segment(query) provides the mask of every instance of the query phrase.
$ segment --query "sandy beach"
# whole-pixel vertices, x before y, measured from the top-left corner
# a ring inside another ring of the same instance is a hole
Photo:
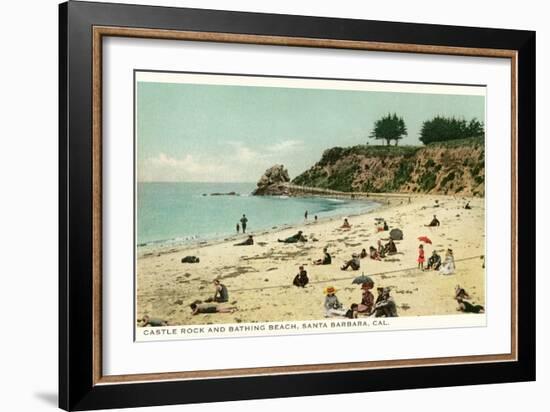
[[[139,255],[137,261],[137,318],[145,315],[166,320],[172,325],[309,320],[324,319],[324,287],[333,286],[338,290],[336,294],[345,307],[361,301],[360,285],[352,285],[352,279],[362,274],[369,275],[375,282],[374,295],[377,287],[389,287],[397,305],[399,316],[414,316],[459,314],[454,296],[454,287],[459,284],[471,295],[471,302],[485,306],[485,272],[482,266],[485,252],[485,211],[483,198],[466,198],[458,196],[413,195],[408,198],[391,197],[390,204],[368,213],[349,217],[351,230],[341,230],[342,218],[314,222],[310,219],[302,224],[280,230],[253,232],[255,245],[237,247],[232,245],[245,239],[246,235],[235,235],[227,240],[163,251],[154,251]],[[398,253],[380,261],[362,258],[360,271],[341,271],[339,266],[353,254],[377,245],[378,239],[388,239],[389,232],[376,232],[375,218],[385,218],[390,228],[403,229],[404,239],[396,242]],[[428,236],[433,243],[424,245],[426,260],[436,249],[443,259],[447,248],[453,248],[456,263],[456,273],[445,276],[436,271],[420,271],[417,267],[419,236]],[[237,307],[236,312],[192,315],[189,306],[195,300],[204,300],[214,295],[212,280],[218,278],[229,289],[229,302],[221,305]],[[305,288],[297,288],[291,284],[301,264],[307,271],[310,282]],[[309,238],[307,243],[288,244],[280,243],[276,240],[294,235],[300,229]],[[314,266],[311,261],[323,257],[323,247],[327,247],[332,259],[332,265]],[[188,255],[200,257],[200,264],[181,264],[181,259]],[[441,223],[440,227],[425,227],[435,214]],[[464,209],[465,202],[470,200],[471,210]],[[440,207],[434,207],[437,199]]]

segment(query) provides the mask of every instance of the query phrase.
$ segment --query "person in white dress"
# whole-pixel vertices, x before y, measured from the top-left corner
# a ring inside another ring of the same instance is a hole
[[[440,274],[445,275],[449,275],[454,274],[456,268],[452,249],[447,249],[446,255],[444,260],[439,270]]]

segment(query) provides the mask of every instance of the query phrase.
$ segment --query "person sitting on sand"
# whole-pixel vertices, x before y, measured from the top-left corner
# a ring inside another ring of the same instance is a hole
[[[374,283],[370,282],[362,284],[361,288],[362,292],[362,298],[361,303],[358,307],[358,312],[363,313],[370,315],[372,311],[374,304],[374,296],[370,290],[374,287]]]
[[[418,265],[418,269],[423,270],[424,270],[425,254],[424,249],[422,244],[420,244],[418,248],[418,256],[417,261]]]
[[[441,264],[439,272],[443,275],[450,275],[454,273],[456,268],[452,249],[447,249],[444,262]]]
[[[295,277],[293,281],[293,285],[299,287],[304,287],[309,283],[309,279],[307,275],[307,271],[304,269],[304,265],[299,267],[299,272]]]
[[[141,321],[141,326],[144,327],[157,327],[168,326],[168,322],[164,320],[160,319],[154,318],[149,317],[149,315],[145,315],[138,321]]]
[[[278,242],[286,243],[290,243],[307,242],[307,239],[303,236],[303,232],[300,230],[294,235],[282,240],[283,239],[278,239]]]
[[[352,270],[359,270],[360,268],[360,261],[359,256],[355,253],[352,254],[352,259],[348,260],[341,268],[341,270],[347,270],[349,266],[350,268],[351,266]]]
[[[325,246],[324,250],[323,248],[324,256],[322,259],[318,259],[314,261],[313,262],[314,265],[327,265],[331,264],[332,261],[331,256],[328,252],[328,250]]]
[[[478,304],[476,305],[469,302],[462,297],[458,296],[459,297],[455,297],[455,299],[458,303],[457,311],[460,311],[466,313],[474,313],[478,314],[480,313],[484,313],[484,308],[483,306]]]
[[[251,235],[249,235],[248,238],[243,241],[239,243],[234,244],[234,246],[244,246],[253,245],[254,243],[253,236]]]
[[[343,229],[348,230],[346,229],[351,229],[351,226],[347,218],[344,218],[344,221],[341,227],[339,228]]]
[[[221,307],[216,303],[203,303],[198,301],[191,304],[190,303],[190,307],[192,311],[192,315],[202,314],[217,313],[232,313],[237,309],[234,307]]]
[[[386,287],[387,288],[378,288],[379,295],[376,302],[374,306],[374,313],[375,317],[398,317],[397,308],[394,299],[390,295],[390,289]]]
[[[214,302],[223,303],[228,301],[229,299],[228,288],[217,279],[216,278],[213,282],[215,290],[215,293],[213,297],[206,300],[206,302]]]
[[[435,270],[439,270],[439,269],[441,265],[441,259],[440,255],[438,255],[436,250],[434,250],[431,255],[427,262],[426,270],[427,269],[428,270],[432,269]]]
[[[358,309],[359,305],[355,303],[353,303],[345,314],[344,316],[347,318],[354,319],[358,317]]]
[[[372,246],[370,246],[369,249],[369,255],[370,259],[375,260],[381,260],[381,258],[376,248]]]
[[[368,255],[365,248],[363,248],[360,253],[360,255],[359,255],[361,259],[363,259],[367,257]]]
[[[325,314],[326,317],[339,316],[343,316],[346,314],[346,310],[344,310],[342,305],[335,294],[337,289],[332,286],[328,286],[324,291],[326,296],[324,304]]]
[[[470,298],[469,294],[465,291],[466,290],[459,285],[456,285],[455,290],[455,298],[459,297],[463,299],[470,299]]]
[[[396,254],[397,252],[397,248],[395,243],[393,239],[391,238],[390,238],[388,243],[384,246],[386,254],[391,255]]]
[[[386,221],[384,219],[383,224],[383,231],[388,231],[389,229],[389,227]]]
[[[469,200],[464,207],[464,209],[469,210],[471,209],[470,202]]]
[[[433,215],[433,219],[432,220],[426,227],[436,227],[440,226],[440,222],[437,218],[436,215]]]
[[[385,258],[386,250],[384,246],[382,245],[382,241],[380,240],[378,240],[377,247],[377,251],[380,258]]]

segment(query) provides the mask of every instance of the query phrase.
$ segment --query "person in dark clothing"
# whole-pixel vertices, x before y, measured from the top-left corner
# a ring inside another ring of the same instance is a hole
[[[236,228],[236,232],[239,233],[240,231],[240,225],[237,221]]]
[[[226,302],[229,300],[229,296],[227,287],[223,284],[221,284],[219,280],[215,279],[213,282],[215,289],[215,293],[213,297],[206,300],[206,302],[216,302],[221,303]]]
[[[234,246],[242,246],[253,245],[254,243],[253,236],[251,235],[249,235],[247,239],[239,243],[234,244]]]
[[[383,229],[384,231],[388,231],[389,229],[389,227],[386,221],[384,219],[383,225]]]
[[[464,209],[470,210],[471,208],[469,200],[464,207]]]
[[[293,281],[293,285],[299,287],[304,287],[309,283],[309,279],[307,275],[307,272],[302,265],[299,268],[299,272],[295,277]]]
[[[458,311],[460,311],[466,313],[474,313],[478,314],[480,313],[484,313],[484,307],[481,305],[475,305],[469,302],[462,297],[458,295],[455,299],[457,300],[458,304],[457,312]]]
[[[350,309],[346,312],[345,317],[348,318],[353,319],[358,317],[358,304],[355,303],[351,305]]]
[[[425,226],[430,227],[436,227],[440,226],[440,222],[437,218],[436,215],[433,215],[433,218],[431,222],[427,225]]]
[[[366,258],[368,255],[368,253],[367,253],[365,248],[363,248],[360,253],[359,255],[361,259]]]
[[[438,270],[441,265],[441,259],[440,254],[439,256],[435,250],[432,253],[432,254],[428,260],[426,269],[430,270],[428,269]]]
[[[307,242],[307,239],[303,236],[303,232],[301,231],[299,231],[294,235],[285,239],[278,239],[278,242],[286,243],[290,243]]]
[[[398,317],[397,308],[394,299],[390,295],[390,288],[378,288],[379,295],[375,304],[374,309],[375,317]]]
[[[306,221],[308,218],[308,211],[306,210],[304,214],[304,217]]]
[[[245,233],[246,233],[247,224],[248,220],[245,214],[243,214],[242,218],[240,220],[242,228],[242,232]]]
[[[349,266],[350,268],[351,266],[352,270],[359,270],[360,268],[360,261],[359,256],[355,253],[353,254],[352,255],[352,259],[346,262],[341,268],[341,270],[347,270]]]
[[[328,250],[325,246],[324,250],[323,248],[324,256],[322,259],[318,259],[314,261],[313,262],[314,265],[327,265],[331,264],[332,261],[331,256],[328,252]]]
[[[385,253],[388,255],[392,255],[397,253],[397,248],[393,239],[391,237],[389,241],[384,247],[385,249]]]
[[[185,257],[181,259],[181,263],[200,263],[200,259],[198,257],[194,256],[185,256]]]

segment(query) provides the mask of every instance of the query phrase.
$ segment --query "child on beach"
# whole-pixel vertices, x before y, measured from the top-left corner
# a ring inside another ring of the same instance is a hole
[[[325,288],[324,292],[326,296],[324,304],[325,313],[325,317],[342,316],[346,316],[346,310],[343,309],[343,305],[339,301],[335,294],[337,289],[332,286],[328,286],[330,287]]]
[[[424,265],[423,267],[425,260],[425,256],[423,246],[421,243],[419,246],[418,252],[418,256],[417,260],[418,264],[418,269],[424,270]]]
[[[236,226],[236,232],[239,233],[240,231],[240,225],[237,221]]]

